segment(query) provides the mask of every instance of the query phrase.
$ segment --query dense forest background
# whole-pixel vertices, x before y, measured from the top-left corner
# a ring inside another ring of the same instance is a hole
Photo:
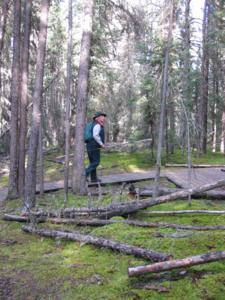
[[[123,0],[69,1],[19,1],[7,1],[1,0],[0,33],[0,152],[6,154],[10,154],[10,186],[12,199],[15,195],[15,179],[19,162],[24,165],[24,158],[18,158],[30,146],[28,166],[31,170],[37,157],[31,155],[38,142],[44,148],[55,146],[64,148],[67,129],[71,143],[80,139],[74,135],[80,113],[80,100],[85,101],[84,112],[85,119],[91,119],[95,111],[103,111],[107,113],[107,142],[136,141],[151,138],[152,154],[160,140],[167,154],[173,153],[176,148],[196,150],[200,154],[208,151],[225,151],[225,30],[225,4],[223,0],[212,0],[198,1],[198,7],[195,0],[151,0],[128,1]],[[79,83],[82,68],[81,57],[88,45],[82,44],[88,13],[91,20],[91,47],[87,55],[91,62],[87,64],[88,95],[83,97]],[[49,8],[49,19],[42,18]],[[43,38],[47,36],[47,46]]]

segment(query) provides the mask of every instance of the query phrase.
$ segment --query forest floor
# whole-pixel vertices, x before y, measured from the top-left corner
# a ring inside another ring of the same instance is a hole
[[[76,242],[50,239],[24,233],[21,229],[21,223],[7,222],[0,220],[0,299],[72,299],[108,300],[169,299],[196,299],[213,300],[224,299],[225,287],[225,260],[181,270],[151,275],[146,275],[130,279],[127,274],[127,267],[149,264],[148,261],[108,250]],[[37,226],[44,228],[60,228],[77,231],[118,241],[132,245],[144,247],[160,252],[171,253],[175,259],[204,253],[225,250],[225,231],[189,231],[189,237],[175,238],[170,233],[181,233],[185,231],[165,228],[141,228],[119,223],[95,228],[87,227],[77,227],[73,225],[54,225],[45,223]],[[130,172],[150,169],[153,164],[153,159],[146,153],[109,153],[102,156],[100,176],[115,173]],[[133,218],[140,220],[155,222],[161,221],[180,224],[201,225],[225,225],[225,215],[209,215],[149,216],[138,212]],[[155,206],[147,210],[177,210],[194,209],[225,210],[225,201],[203,200],[193,200],[191,207],[186,200],[179,200],[169,203]],[[46,194],[42,197],[37,196],[37,206],[45,210],[62,208],[64,204],[64,195],[62,190],[57,192]],[[97,196],[92,205],[107,204],[113,201],[130,201],[126,190],[120,195],[121,188],[113,186],[104,187],[108,193],[100,200]],[[45,163],[47,181],[63,178],[62,165],[49,161],[60,153],[55,153],[46,156]],[[14,213],[22,204],[22,199],[0,202],[0,218],[5,213]],[[208,154],[202,158],[195,157],[193,163],[224,164],[224,156],[219,154]],[[67,207],[79,207],[86,206],[89,198],[75,196],[70,192]],[[186,159],[182,153],[178,153],[162,161],[169,163],[185,163]],[[0,177],[0,188],[6,186],[8,178],[6,174]],[[161,184],[166,186],[173,187],[168,181],[162,180]],[[140,186],[146,183],[134,184]]]

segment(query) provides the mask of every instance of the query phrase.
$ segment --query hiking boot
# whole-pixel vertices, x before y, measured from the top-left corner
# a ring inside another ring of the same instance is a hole
[[[95,183],[101,183],[101,180],[97,177],[90,180],[92,181],[90,182]]]

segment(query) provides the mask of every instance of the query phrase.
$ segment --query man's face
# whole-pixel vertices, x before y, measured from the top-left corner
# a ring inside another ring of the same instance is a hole
[[[97,122],[103,125],[104,124],[106,120],[105,116],[102,115],[96,118]]]

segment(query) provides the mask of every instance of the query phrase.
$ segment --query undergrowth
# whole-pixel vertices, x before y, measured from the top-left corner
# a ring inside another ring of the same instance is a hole
[[[159,274],[147,275],[129,279],[127,272],[128,266],[148,265],[149,261],[109,250],[71,241],[49,239],[24,233],[21,229],[21,223],[0,221],[0,299],[68,299],[93,300],[106,299],[110,300],[163,299],[185,299],[189,300],[202,299],[211,299],[220,300],[224,299],[225,287],[225,262],[221,261],[180,270]],[[175,259],[204,253],[224,250],[225,231],[189,231],[190,236],[181,238],[163,237],[159,234],[182,233],[187,231],[165,228],[147,228],[135,227],[120,223],[113,224],[102,227],[79,227],[72,225],[54,225],[45,223],[37,226],[59,229],[80,231],[84,233],[115,240],[132,245],[148,248],[159,252],[170,253]],[[148,169],[150,165],[147,156],[135,154],[115,154],[104,154],[102,161],[104,175],[113,171],[128,171],[140,169]],[[139,213],[128,217],[151,222],[165,222],[196,225],[225,225],[225,215],[186,215],[158,217]],[[191,208],[186,200],[180,200],[152,207],[147,210],[175,210],[196,209],[225,210],[225,202],[219,201],[201,200],[192,200]],[[42,197],[37,196],[37,207],[44,210],[59,209],[64,206],[64,196],[62,191],[46,194]],[[7,212],[16,212],[22,204],[22,199],[5,202],[1,204],[1,216]],[[86,206],[89,198],[75,196],[70,192],[67,207],[79,207]],[[94,206],[109,204],[119,196],[119,192],[114,190],[115,195],[107,194],[101,199],[95,198],[90,205]],[[54,162],[49,162],[50,174],[54,174],[53,178],[62,177],[62,173],[58,171],[63,167],[58,164],[54,170]],[[222,163],[222,157],[215,155],[211,160],[207,159],[201,162],[208,163]],[[120,201],[130,201],[127,197],[127,191],[123,191]],[[107,186],[108,191],[112,190],[113,186]],[[176,163],[184,161],[178,159]],[[124,220],[120,216],[117,220]],[[173,162],[173,157],[169,162]]]

